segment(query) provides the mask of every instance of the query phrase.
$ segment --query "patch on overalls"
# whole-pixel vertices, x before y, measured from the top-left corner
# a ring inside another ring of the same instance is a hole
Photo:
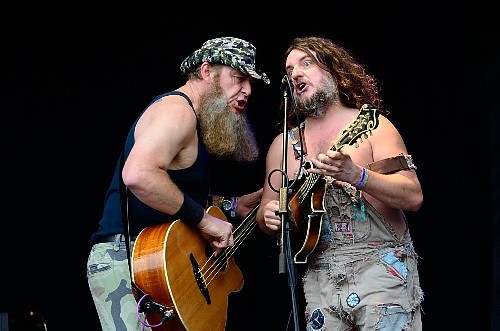
[[[399,278],[403,281],[405,281],[407,277],[408,271],[408,269],[405,263],[401,261],[399,257],[396,255],[401,255],[401,252],[397,251],[396,254],[393,252],[388,252],[382,256],[382,260],[386,266],[388,271],[390,274]]]
[[[347,305],[352,308],[353,308],[360,303],[360,298],[355,292],[349,294],[346,300]]]
[[[349,232],[351,231],[350,226],[350,222],[334,222],[334,231],[337,232]]]
[[[310,318],[309,318],[307,330],[321,330],[324,325],[325,321],[325,317],[323,313],[320,308],[316,308],[312,313]]]

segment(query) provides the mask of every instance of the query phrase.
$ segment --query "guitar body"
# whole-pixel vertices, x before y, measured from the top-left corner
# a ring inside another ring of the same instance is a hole
[[[173,311],[174,316],[153,330],[218,330],[223,331],[226,325],[228,300],[229,293],[240,291],[243,287],[243,275],[232,257],[223,260],[219,257],[212,257],[213,250],[197,228],[186,224],[180,220],[171,222],[149,227],[142,230],[135,242],[132,257],[133,281],[141,291],[148,294],[153,301]],[[159,313],[146,313],[147,323],[151,325],[158,325],[164,315]],[[212,215],[221,219],[226,220],[224,213],[217,207],[209,207],[207,211]]]

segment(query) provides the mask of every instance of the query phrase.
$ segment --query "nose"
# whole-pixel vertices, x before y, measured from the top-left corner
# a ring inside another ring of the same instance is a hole
[[[289,71],[290,73],[290,78],[294,81],[296,81],[297,77],[301,76],[302,74],[302,72],[299,67],[295,66],[297,67],[293,67],[293,69]]]
[[[246,84],[243,84],[241,91],[245,96],[246,97],[248,98],[251,94],[251,83],[247,81],[247,82],[244,83]]]

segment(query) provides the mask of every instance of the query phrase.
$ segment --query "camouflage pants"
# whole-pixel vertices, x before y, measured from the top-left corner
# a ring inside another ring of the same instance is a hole
[[[87,263],[87,275],[88,283],[103,331],[128,331],[132,330],[137,331],[151,330],[151,328],[145,326],[140,322],[144,320],[144,315],[137,313],[137,302],[132,292],[128,260],[125,242],[120,240],[119,234],[114,242],[94,244],[89,255]]]

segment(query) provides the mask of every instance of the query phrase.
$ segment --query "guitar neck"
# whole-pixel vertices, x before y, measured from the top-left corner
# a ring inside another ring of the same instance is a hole
[[[235,241],[236,242],[240,242],[244,240],[255,227],[256,225],[256,215],[259,208],[260,204],[259,204],[254,207],[251,210],[239,224],[234,231],[233,234]]]

